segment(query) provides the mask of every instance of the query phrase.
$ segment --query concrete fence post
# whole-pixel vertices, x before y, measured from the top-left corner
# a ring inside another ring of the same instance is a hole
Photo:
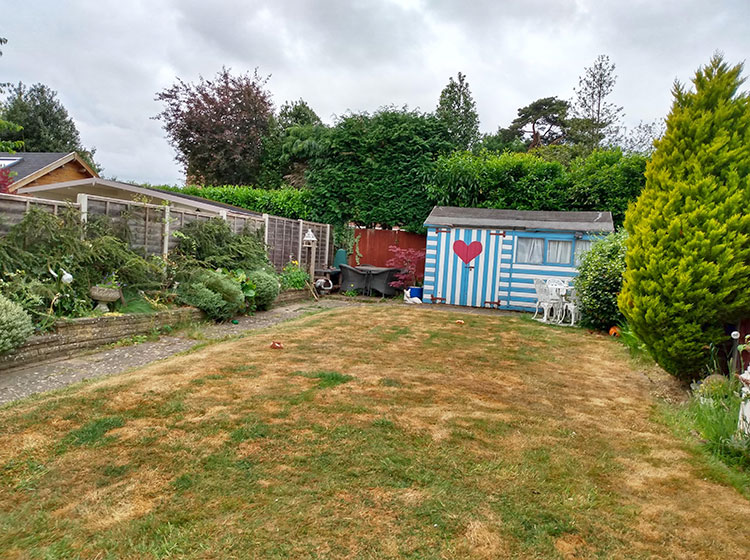
[[[82,223],[87,223],[88,207],[88,195],[83,193],[78,193],[76,202],[79,206],[80,215],[80,219]]]
[[[170,208],[168,205],[163,207],[163,213],[164,211],[163,219],[162,242],[162,255],[166,260],[168,253],[169,249],[170,227]]]

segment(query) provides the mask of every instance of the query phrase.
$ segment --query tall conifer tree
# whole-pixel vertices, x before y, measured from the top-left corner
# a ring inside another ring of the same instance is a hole
[[[646,170],[646,186],[636,203],[627,213],[625,226],[629,233],[626,271],[619,304],[633,330],[642,338],[658,363],[672,374],[688,379],[699,376],[707,362],[709,346],[727,341],[725,326],[750,316],[750,134],[750,101],[746,93],[740,93],[742,64],[730,68],[717,53],[707,65],[696,72],[693,92],[677,82],[673,89],[674,100],[664,137],[656,143],[656,150]]]

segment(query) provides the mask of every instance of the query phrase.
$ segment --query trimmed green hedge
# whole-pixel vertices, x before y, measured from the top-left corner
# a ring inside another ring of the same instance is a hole
[[[159,189],[196,196],[240,207],[249,210],[294,219],[318,221],[312,203],[312,193],[307,190],[299,190],[289,186],[268,190],[249,186],[229,185],[221,186],[189,186],[182,188],[166,186],[158,186]]]

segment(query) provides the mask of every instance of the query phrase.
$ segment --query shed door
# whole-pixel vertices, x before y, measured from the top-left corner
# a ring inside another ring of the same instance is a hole
[[[437,248],[437,269],[434,301],[449,304],[476,307],[490,306],[497,303],[497,279],[500,272],[499,249],[503,233],[497,230],[483,230],[456,228],[441,228],[437,230],[438,239]]]

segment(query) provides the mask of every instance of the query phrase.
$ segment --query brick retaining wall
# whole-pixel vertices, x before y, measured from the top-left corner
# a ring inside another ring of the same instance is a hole
[[[9,354],[0,356],[0,372],[32,364],[68,357],[81,351],[105,345],[135,335],[147,333],[161,327],[200,320],[205,316],[200,310],[187,307],[150,314],[132,314],[117,316],[93,317],[59,320],[55,323],[53,332],[31,337],[26,343]]]

